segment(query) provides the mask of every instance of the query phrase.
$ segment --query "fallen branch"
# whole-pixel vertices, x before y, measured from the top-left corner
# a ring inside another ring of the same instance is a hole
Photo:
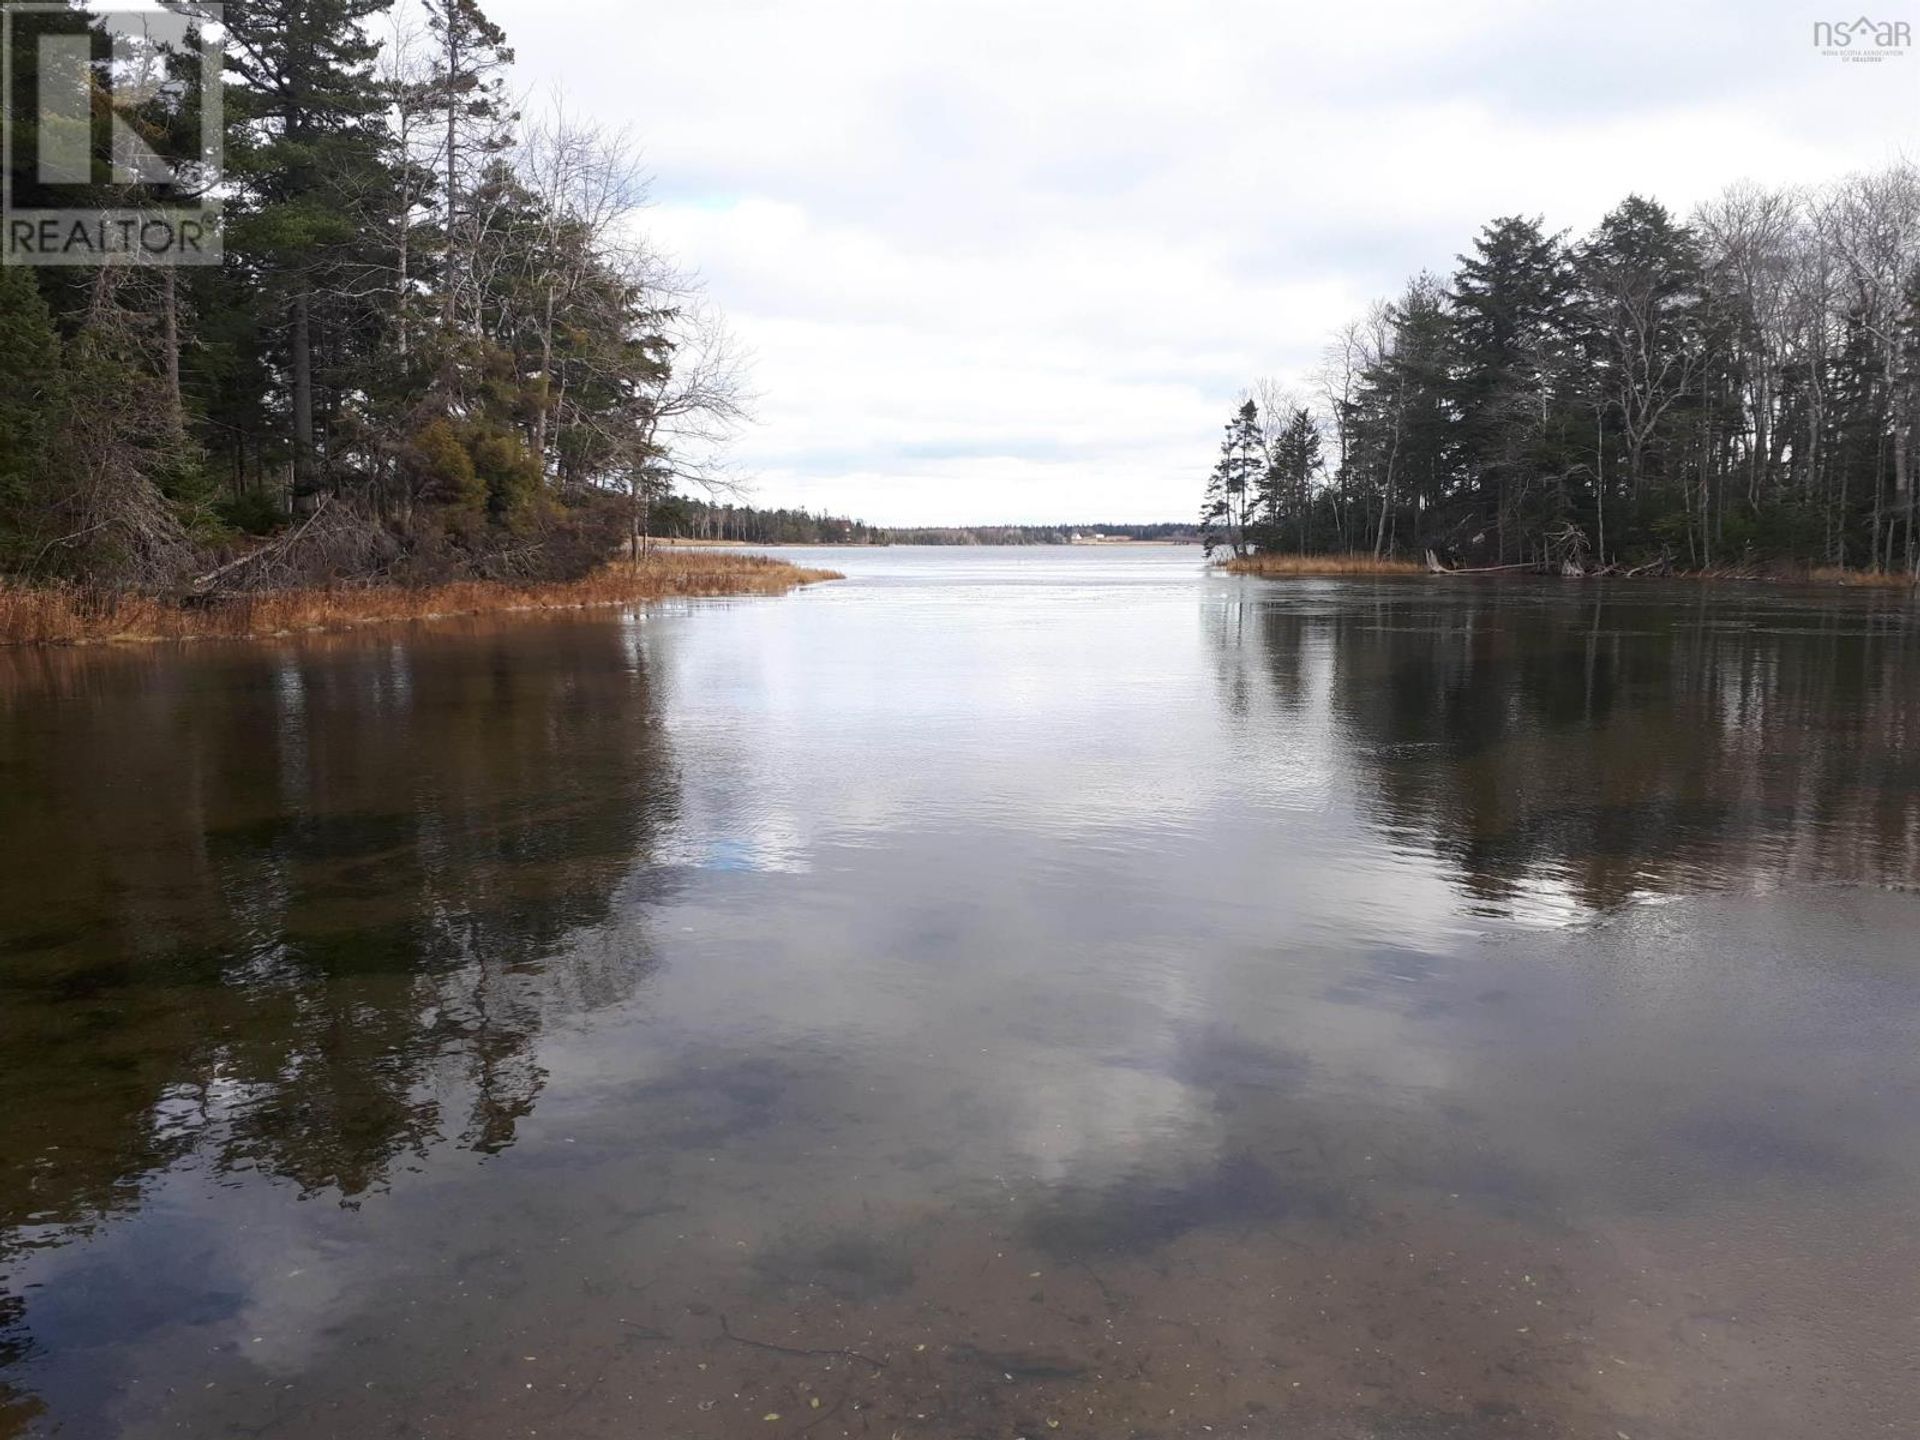
[[[1537,562],[1529,561],[1502,565],[1448,569],[1444,568],[1438,569],[1434,573],[1449,575],[1461,575],[1493,573],[1520,570],[1536,570],[1540,568]]]
[[[313,512],[299,528],[280,539],[216,568],[193,582],[191,595],[204,596],[215,581],[232,571],[284,552],[301,539],[325,511],[331,496],[322,495]]]

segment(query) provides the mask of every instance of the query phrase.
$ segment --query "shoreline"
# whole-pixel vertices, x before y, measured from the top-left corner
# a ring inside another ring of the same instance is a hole
[[[521,614],[652,603],[668,599],[779,595],[807,585],[845,578],[837,571],[807,568],[764,555],[697,553],[653,556],[639,564],[620,560],[578,580],[527,584],[474,580],[415,588],[384,586],[308,588],[233,595],[211,605],[191,606],[169,597],[131,593],[94,597],[71,585],[39,586],[0,581],[0,648],[162,643],[171,641],[264,639],[460,617]]]
[[[1303,578],[1356,577],[1360,578],[1428,576],[1431,572],[1424,564],[1357,554],[1300,555],[1294,554],[1269,554],[1234,557],[1212,563],[1223,572],[1265,578]]]
[[[1472,578],[1502,575],[1526,579],[1581,580],[1663,580],[1700,583],[1738,583],[1891,590],[1913,590],[1920,586],[1920,579],[1904,573],[1817,567],[1807,570],[1750,571],[1716,570],[1668,571],[1661,573],[1602,571],[1565,575],[1523,564],[1480,568],[1434,569],[1422,563],[1360,555],[1250,555],[1214,563],[1224,573],[1271,579],[1306,578]]]

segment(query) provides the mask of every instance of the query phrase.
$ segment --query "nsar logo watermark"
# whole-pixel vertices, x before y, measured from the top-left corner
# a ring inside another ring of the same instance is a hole
[[[66,4],[22,3],[0,9],[0,143],[5,162],[0,193],[0,260],[12,265],[215,264],[221,259],[219,190],[223,138],[221,8],[218,3],[77,11]]]
[[[1820,21],[1814,24],[1813,43],[1823,56],[1853,63],[1878,63],[1903,57],[1911,44],[1911,27],[1908,21],[1875,21],[1865,15],[1852,20]]]

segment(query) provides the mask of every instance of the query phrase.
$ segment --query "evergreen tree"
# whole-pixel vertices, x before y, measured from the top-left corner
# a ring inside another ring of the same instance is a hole
[[[507,102],[504,76],[514,57],[503,30],[486,16],[475,0],[425,0],[433,59],[430,75],[416,87],[409,101],[423,114],[437,117],[443,138],[440,160],[443,215],[443,250],[440,283],[442,328],[451,332],[464,305],[471,316],[481,303],[474,265],[479,238],[487,223],[486,206],[479,193],[497,158],[511,146],[511,127],[519,118]]]
[[[48,449],[50,417],[62,408],[63,377],[58,337],[33,272],[24,268],[0,267],[0,566],[15,572],[33,568],[37,534],[50,474]]]
[[[1290,541],[1301,554],[1309,549],[1313,529],[1314,483],[1322,467],[1321,438],[1318,425],[1309,409],[1297,407],[1291,410],[1269,448],[1267,463],[1258,486],[1255,509],[1259,521],[1255,531],[1260,549],[1277,550]]]
[[[387,0],[236,0],[225,12],[235,84],[230,101],[235,127],[227,158],[239,191],[228,233],[234,260],[221,288],[225,297],[267,324],[246,337],[267,342],[262,352],[232,357],[240,367],[227,379],[255,394],[278,389],[285,397],[294,509],[308,512],[322,488],[345,479],[325,442],[340,423],[339,405],[361,389],[346,372],[364,372],[383,341],[374,299],[381,260],[369,240],[382,232],[394,179],[384,131],[388,98],[372,69],[379,49],[367,27]]]
[[[1465,490],[1477,521],[1492,517],[1494,561],[1505,564],[1514,523],[1537,526],[1556,518],[1564,499],[1553,492],[1553,477],[1564,469],[1565,457],[1558,444],[1564,399],[1558,388],[1565,368],[1572,280],[1571,266],[1557,238],[1543,232],[1539,221],[1506,216],[1484,227],[1471,254],[1460,257],[1450,294],[1457,440]]]
[[[1252,514],[1255,489],[1266,466],[1257,405],[1250,398],[1242,403],[1226,426],[1219,459],[1208,481],[1201,517],[1202,542],[1207,554],[1224,545],[1237,557],[1248,553],[1248,527]]]
[[[1581,242],[1567,246],[1532,219],[1505,217],[1484,227],[1447,282],[1419,276],[1399,299],[1340,332],[1323,382],[1338,459],[1330,483],[1304,497],[1282,463],[1271,463],[1256,506],[1259,545],[1371,547],[1377,555],[1433,551],[1464,567],[1513,565],[1579,572],[1843,564],[1920,574],[1920,490],[1911,477],[1914,427],[1920,424],[1920,168],[1905,162],[1810,194],[1737,186],[1683,223],[1654,201],[1630,195]],[[1217,479],[1208,503],[1218,529],[1227,508]]]
[[[1342,464],[1342,485],[1368,496],[1374,517],[1372,551],[1382,557],[1403,546],[1447,545],[1442,533],[1456,490],[1456,445],[1454,396],[1450,366],[1452,339],[1444,289],[1431,275],[1421,275],[1380,316],[1381,339],[1359,375],[1342,424],[1349,443]]]

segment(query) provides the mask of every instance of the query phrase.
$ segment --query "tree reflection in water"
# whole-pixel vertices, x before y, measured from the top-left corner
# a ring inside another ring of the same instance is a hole
[[[1223,701],[1252,733],[1313,718],[1330,722],[1332,751],[1323,763],[1359,791],[1366,815],[1393,844],[1430,848],[1483,910],[1508,914],[1544,891],[1591,911],[1636,897],[1746,881],[1816,881],[1908,885],[1920,879],[1920,758],[1910,742],[1920,718],[1920,695],[1911,684],[1916,632],[1906,597],[1821,595],[1805,604],[1780,591],[1736,595],[1710,587],[1641,585],[1583,589],[1390,583],[1326,587],[1265,585],[1234,590],[1209,616]]]
[[[615,910],[646,897],[648,854],[676,808],[673,773],[647,670],[631,630],[604,620],[530,628],[439,628],[388,641],[349,638],[228,651],[186,666],[163,652],[60,652],[0,657],[0,763],[8,793],[0,836],[9,864],[0,875],[0,999],[0,1253],[61,1242],[132,1206],[160,1172],[181,1164],[263,1173],[350,1205],[441,1145],[490,1154],[510,1145],[545,1082],[536,1043],[548,1018],[618,1002],[646,976],[652,960],[631,915],[612,927]],[[19,1297],[0,1294],[1,1364],[29,1347]]]

